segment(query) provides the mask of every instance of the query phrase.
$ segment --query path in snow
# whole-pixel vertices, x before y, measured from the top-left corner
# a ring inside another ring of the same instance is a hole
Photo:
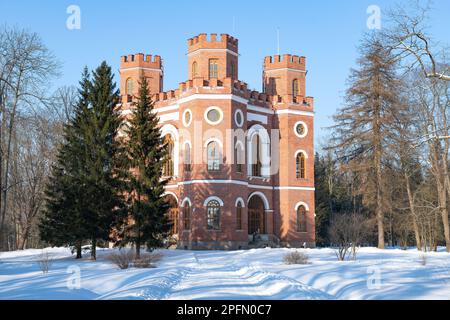
[[[281,275],[263,270],[259,267],[247,264],[243,266],[228,262],[224,263],[220,263],[209,261],[204,261],[194,252],[194,257],[198,264],[187,273],[179,283],[172,288],[171,293],[165,298],[170,299],[227,299],[231,300],[236,299],[270,299],[276,297],[276,299],[299,299],[303,300],[322,299],[333,299],[333,296],[304,284],[286,276]]]

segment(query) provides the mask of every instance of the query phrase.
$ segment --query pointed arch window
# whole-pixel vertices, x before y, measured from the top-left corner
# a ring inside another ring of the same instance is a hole
[[[297,179],[305,179],[306,177],[306,166],[305,168],[306,159],[305,155],[303,152],[299,152],[297,156],[296,157],[296,175]]]
[[[191,227],[190,222],[191,208],[189,202],[188,202],[184,205],[183,210],[183,222],[184,230],[189,231]]]
[[[198,66],[197,62],[194,61],[192,65],[192,78],[194,78],[198,76]]]
[[[164,143],[167,147],[167,156],[163,169],[163,176],[168,177],[169,177],[173,176],[174,172],[174,142],[171,136],[172,135],[166,135],[164,138]]]
[[[126,81],[126,94],[130,96],[132,96],[134,91],[134,84],[133,79],[129,78]]]
[[[297,208],[297,231],[300,232],[307,232],[306,214],[307,212],[305,206],[301,205]]]
[[[220,228],[220,203],[216,200],[212,200],[207,203],[207,228],[210,230],[219,230]]]
[[[256,177],[260,177],[262,176],[261,167],[262,169],[261,156],[261,140],[258,134],[256,134],[252,139],[253,156],[252,163],[252,176]]]
[[[242,230],[242,203],[240,201],[237,203],[236,210],[236,230]]]
[[[207,148],[207,167],[208,171],[219,171],[220,169],[220,149],[218,143],[215,141],[213,141],[208,143]]]
[[[236,66],[234,62],[230,62],[230,76],[233,78],[237,78],[236,73]]]
[[[209,78],[218,78],[218,59],[210,59],[209,62]]]
[[[294,97],[294,98],[298,96],[299,96],[299,83],[298,79],[294,79],[292,83],[292,93]]]
[[[236,172],[241,173],[243,172],[244,158],[243,159],[244,151],[241,143],[238,143],[237,139],[236,137],[234,141],[235,143],[234,158],[234,162],[236,166]]]
[[[184,154],[184,171],[186,172],[190,172],[191,170],[191,148],[189,144],[190,143],[186,143],[185,145]]]

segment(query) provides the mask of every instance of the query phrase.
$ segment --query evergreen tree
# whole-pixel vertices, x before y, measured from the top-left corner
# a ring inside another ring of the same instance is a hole
[[[330,193],[329,182],[327,178],[327,169],[325,159],[322,158],[319,153],[316,153],[314,161],[315,161],[314,167],[315,181],[315,208],[316,217],[315,221],[316,227],[316,244],[319,246],[324,246],[328,244],[327,237],[328,239],[328,230],[331,213],[331,206],[332,198]]]
[[[86,69],[84,73],[74,118],[65,128],[65,141],[60,150],[57,163],[53,169],[53,174],[47,189],[47,206],[45,215],[41,223],[41,237],[54,245],[71,244],[77,245],[77,256],[81,256],[81,244],[83,240],[90,240],[92,245],[91,257],[96,260],[96,246],[98,240],[108,240],[116,211],[121,208],[122,204],[117,176],[114,171],[118,144],[116,137],[120,123],[119,115],[115,108],[118,100],[118,92],[109,66],[104,62],[94,71],[92,82]]]
[[[126,214],[122,228],[122,238],[121,245],[131,242],[135,245],[137,258],[139,258],[141,246],[145,243],[149,249],[161,246],[163,239],[167,236],[170,229],[170,224],[167,217],[169,206],[163,196],[164,190],[167,180],[162,179],[162,170],[167,153],[167,148],[164,144],[158,125],[159,119],[153,111],[154,106],[150,96],[147,79],[141,76],[138,101],[134,108],[128,123],[125,124],[124,135],[122,142],[123,147],[121,153],[119,174],[123,182],[123,190],[127,198]]]
[[[362,196],[365,206],[373,212],[376,219],[378,234],[378,247],[383,249],[385,244],[384,215],[387,210],[388,195],[385,189],[386,180],[383,171],[391,156],[387,150],[392,132],[392,124],[401,105],[399,101],[399,90],[401,83],[396,76],[395,61],[390,54],[377,39],[369,39],[362,47],[362,56],[359,60],[359,68],[351,72],[350,85],[347,91],[345,106],[337,112],[334,118],[337,123],[333,128],[335,135],[332,142],[340,160],[345,164],[342,168],[360,178],[359,189],[355,191]]]
[[[114,170],[116,166],[116,156],[118,148],[118,142],[116,138],[121,121],[116,107],[118,100],[118,91],[114,82],[110,66],[104,61],[93,73],[92,85],[89,95],[90,108],[89,117],[84,127],[84,149],[80,155],[85,161],[84,171],[80,176],[84,190],[83,197],[87,205],[83,208],[82,217],[85,230],[88,234],[91,241],[91,258],[96,260],[96,247],[99,240],[107,241],[110,235],[115,213],[122,205],[121,196],[118,191],[119,183]]]
[[[87,68],[85,68],[80,83],[79,96],[78,101],[74,109],[74,117],[64,126],[64,141],[58,150],[57,160],[52,169],[52,174],[46,187],[46,204],[43,215],[39,226],[41,239],[53,245],[57,246],[68,245],[75,246],[77,254],[76,258],[81,258],[81,249],[82,243],[86,236],[82,215],[84,204],[84,192],[81,181],[81,173],[84,168],[81,153],[84,150],[83,145],[85,141],[83,137],[86,121],[89,116],[89,112],[88,108],[89,104],[88,98],[91,85]]]

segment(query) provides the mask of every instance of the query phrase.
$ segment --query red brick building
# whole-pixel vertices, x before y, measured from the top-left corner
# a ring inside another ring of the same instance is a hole
[[[263,69],[263,92],[252,91],[238,77],[238,40],[226,34],[220,36],[201,34],[188,40],[188,54],[187,81],[181,83],[176,90],[163,91],[163,67],[161,57],[141,54],[128,55],[121,58],[120,74],[121,108],[124,115],[129,114],[133,99],[137,95],[139,76],[147,77],[160,120],[162,133],[170,147],[171,159],[166,165],[164,173],[172,178],[165,192],[173,204],[171,215],[174,221],[173,233],[179,248],[194,249],[219,248],[230,249],[247,248],[253,240],[292,246],[315,246],[314,183],[314,125],[313,98],[305,96],[306,58],[288,54],[265,58]]]

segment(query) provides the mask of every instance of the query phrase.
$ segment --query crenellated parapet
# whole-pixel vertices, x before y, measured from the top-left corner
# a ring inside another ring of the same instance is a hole
[[[293,55],[289,54],[283,54],[285,55],[266,56],[264,60],[264,70],[279,69],[286,68],[291,69],[302,70],[306,70],[306,58],[302,56]]]
[[[287,104],[297,105],[301,107],[310,107],[314,104],[311,98],[305,96],[306,57],[288,54],[269,56],[264,57],[264,91],[260,92],[249,89],[247,83],[237,79],[237,66],[238,40],[227,34],[210,34],[202,33],[188,40],[189,66],[189,76],[187,81],[180,83],[177,89],[166,91],[162,91],[163,73],[162,60],[160,56],[140,53],[122,56],[120,65],[121,71],[121,91],[125,92],[132,86],[127,84],[130,78],[134,81],[134,90],[142,73],[149,78],[152,95],[154,100],[161,103],[169,103],[173,100],[179,99],[193,91],[202,92],[207,89],[222,93],[232,93],[248,100],[253,104],[264,106]],[[217,76],[212,77],[210,71],[210,60],[218,59]],[[133,101],[133,96],[128,94],[124,102]]]
[[[221,34],[219,38],[215,33],[210,34],[209,39],[207,33],[202,33],[192,38],[188,39],[188,51],[189,53],[199,49],[227,49],[237,53],[238,51],[238,39],[235,38],[227,34]]]
[[[142,53],[138,53],[136,54],[132,54],[121,57],[121,61],[120,66],[121,69],[141,67],[141,68],[162,69],[162,61],[160,55],[151,56],[153,55],[145,55]]]

